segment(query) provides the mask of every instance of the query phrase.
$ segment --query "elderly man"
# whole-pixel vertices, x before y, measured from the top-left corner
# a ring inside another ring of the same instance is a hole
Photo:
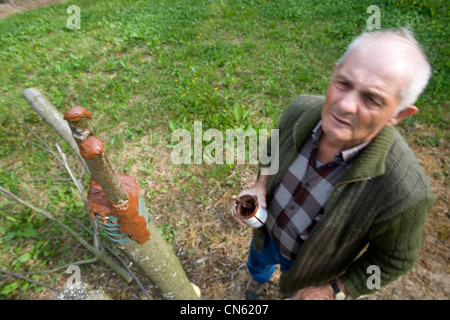
[[[370,293],[394,280],[411,269],[418,256],[427,209],[433,204],[433,197],[429,190],[429,183],[413,152],[394,127],[402,120],[415,114],[419,109],[413,105],[425,87],[431,74],[431,68],[419,44],[407,29],[368,32],[355,39],[335,67],[325,98],[317,96],[300,96],[288,106],[279,123],[279,171],[275,174],[268,174],[267,167],[261,166],[257,180],[253,187],[240,193],[254,195],[269,212],[265,226],[255,229],[247,265],[252,278],[247,285],[247,299],[257,299],[262,292],[265,283],[270,280],[276,264],[280,264],[282,275],[280,281],[281,292],[292,299],[341,299],[347,297],[355,298]],[[232,207],[232,214],[241,223],[235,211]]]

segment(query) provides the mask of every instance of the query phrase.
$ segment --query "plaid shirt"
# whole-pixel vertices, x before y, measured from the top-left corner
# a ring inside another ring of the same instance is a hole
[[[313,131],[312,135],[304,145],[295,161],[291,165],[285,174],[282,180],[269,199],[269,213],[266,225],[269,232],[280,248],[282,256],[290,260],[294,260],[301,245],[307,238],[312,229],[319,220],[326,202],[334,187],[349,169],[352,161],[361,150],[371,142],[366,142],[341,152],[328,164],[320,164],[315,158],[317,148],[322,131],[321,120]]]

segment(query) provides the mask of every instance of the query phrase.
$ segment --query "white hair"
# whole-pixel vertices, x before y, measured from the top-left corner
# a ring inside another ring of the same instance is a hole
[[[375,39],[381,39],[378,37],[385,37],[382,39],[390,39],[395,41],[395,45],[403,50],[408,56],[409,68],[408,81],[399,93],[398,102],[396,112],[400,112],[404,108],[409,105],[413,105],[425,88],[431,76],[431,67],[420,44],[415,38],[412,31],[406,28],[402,28],[397,30],[385,30],[370,32],[365,32],[353,40],[347,48],[347,49],[338,62],[338,66],[342,65],[352,50],[357,49],[361,51],[365,51],[369,50],[373,44]]]

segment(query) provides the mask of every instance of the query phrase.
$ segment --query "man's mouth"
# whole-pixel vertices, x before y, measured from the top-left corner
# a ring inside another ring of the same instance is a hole
[[[351,123],[336,116],[332,113],[331,114],[332,116],[337,123],[347,126],[351,126],[350,127],[352,126]]]

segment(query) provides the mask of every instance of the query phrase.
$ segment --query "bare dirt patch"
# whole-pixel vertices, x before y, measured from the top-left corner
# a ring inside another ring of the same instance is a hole
[[[43,7],[62,2],[66,2],[68,0],[5,0],[0,2],[0,18],[4,18],[12,15],[18,13],[25,11],[34,9],[38,7]]]

